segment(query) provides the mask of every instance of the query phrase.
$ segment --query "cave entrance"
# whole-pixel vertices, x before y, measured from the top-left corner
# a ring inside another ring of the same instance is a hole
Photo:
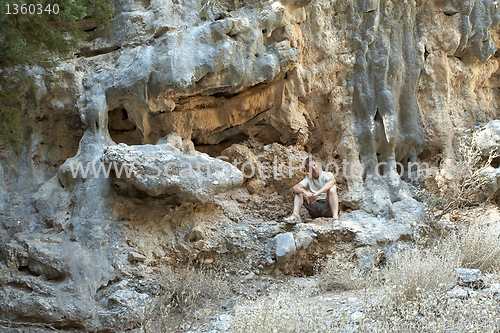
[[[249,139],[248,135],[244,133],[240,133],[233,136],[227,138],[223,140],[217,144],[205,144],[201,142],[195,138],[193,141],[196,150],[209,155],[212,157],[216,157],[221,156],[221,152],[225,149],[236,143],[239,144]]]
[[[142,144],[142,134],[134,121],[130,117],[129,119],[129,114],[123,105],[108,112],[108,130],[110,135],[112,139],[115,143],[124,143],[128,145],[138,145]]]
[[[282,144],[281,139],[281,133],[275,128],[264,121],[253,123],[251,121],[244,124],[207,136],[201,136],[193,133],[192,139],[196,150],[207,154],[213,157],[218,157],[223,150],[234,144],[241,144],[250,138],[263,145],[271,144],[276,142]]]

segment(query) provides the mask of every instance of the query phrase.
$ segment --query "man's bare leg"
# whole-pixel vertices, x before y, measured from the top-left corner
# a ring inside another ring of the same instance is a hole
[[[300,216],[300,209],[302,208],[304,200],[304,196],[301,194],[295,194],[294,199],[294,203],[293,214],[286,219],[288,221],[295,221],[296,219],[297,218],[293,215]]]
[[[338,195],[336,190],[336,186],[333,186],[327,193],[327,199],[331,208],[333,216],[333,219],[338,219],[338,210],[339,204]]]

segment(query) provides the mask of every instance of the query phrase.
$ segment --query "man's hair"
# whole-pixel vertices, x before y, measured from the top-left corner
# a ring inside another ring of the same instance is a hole
[[[312,161],[316,161],[314,157],[313,156],[309,156],[304,162],[303,166],[305,167],[303,168],[307,168],[309,163]]]

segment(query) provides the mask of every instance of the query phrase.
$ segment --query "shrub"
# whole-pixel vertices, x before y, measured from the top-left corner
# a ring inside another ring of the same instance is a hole
[[[481,149],[478,144],[479,138],[479,131],[475,132],[467,132],[459,138],[458,149],[456,156],[456,162],[453,169],[454,175],[454,180],[448,180],[440,179],[440,191],[445,203],[443,210],[439,217],[453,210],[467,207],[476,206],[492,198],[485,196],[483,189],[494,180],[494,175],[488,172],[494,159],[499,156],[497,152],[491,151],[486,159],[483,158]]]
[[[370,286],[373,282],[373,275],[369,275],[370,272],[364,272],[360,269],[359,269],[354,261],[347,258],[339,253],[335,253],[334,255],[328,257],[319,271],[318,278],[320,288],[325,291],[339,290],[355,290],[364,289]]]
[[[21,1],[17,3],[18,7],[29,5],[36,9],[37,15],[22,14],[22,9],[18,9],[18,14],[14,14],[14,1],[0,0],[2,11],[0,17],[0,150],[11,146],[18,154],[22,152],[22,136],[20,130],[20,113],[26,101],[24,85],[29,82],[26,77],[25,66],[41,66],[45,68],[52,67],[62,60],[69,58],[80,45],[80,40],[88,36],[78,25],[81,20],[87,17],[91,17],[95,25],[100,28],[109,25],[113,18],[114,6],[112,1],[104,0],[61,0],[50,3],[40,0]],[[58,6],[59,14],[52,14],[45,10],[49,8],[53,8],[52,4]],[[12,14],[6,14],[8,5]]]
[[[385,271],[386,281],[391,287],[389,292],[395,303],[402,301],[412,301],[418,298],[422,292],[437,292],[445,290],[449,284],[456,280],[455,270],[458,266],[456,256],[452,253],[441,253],[439,246],[432,249],[425,250],[414,248],[401,253],[395,261],[389,263]]]
[[[228,294],[229,288],[227,284],[221,276],[215,271],[197,269],[193,267],[186,267],[174,269],[169,266],[162,271],[162,295],[157,298],[155,305],[152,309],[144,325],[146,332],[164,332],[186,330],[186,327],[181,328],[181,325],[192,327],[197,319],[196,311],[202,309],[206,309],[207,305],[211,302],[221,298]]]
[[[456,254],[460,267],[480,269],[483,273],[492,272],[500,272],[500,242],[499,233],[494,226],[488,226],[475,224],[471,224],[469,227],[460,232],[453,234],[444,241],[443,248],[444,252]]]
[[[500,263],[500,241],[497,233],[491,228],[474,224],[469,227],[436,242],[432,248],[423,249],[415,248],[402,253],[383,270],[386,282],[379,290],[371,292],[366,298],[367,310],[364,325],[367,330],[377,332],[389,331],[394,332],[431,332],[442,331],[465,332],[473,331],[480,332],[494,332],[500,328],[500,311],[498,300],[491,294],[481,294],[464,300],[448,297],[447,290],[456,283],[456,269],[460,267],[476,268],[486,272],[498,271]]]

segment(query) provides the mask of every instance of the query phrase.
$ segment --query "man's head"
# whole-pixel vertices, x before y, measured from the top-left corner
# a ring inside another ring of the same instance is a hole
[[[304,162],[304,166],[308,172],[310,176],[315,177],[313,178],[318,178],[321,172],[321,168],[319,164],[318,164],[313,156],[309,156]]]

